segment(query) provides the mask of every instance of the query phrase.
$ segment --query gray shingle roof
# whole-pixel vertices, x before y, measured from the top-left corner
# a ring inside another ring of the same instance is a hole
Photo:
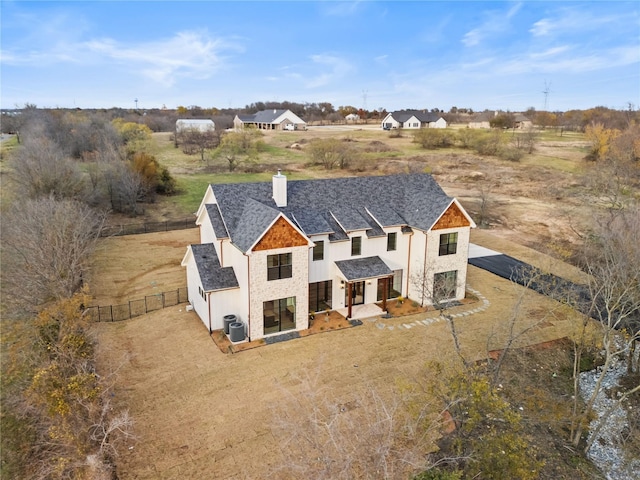
[[[393,111],[392,116],[397,122],[405,122],[414,116],[423,123],[436,122],[441,116],[439,113],[422,111],[423,110],[408,110],[404,111]]]
[[[275,220],[280,213],[276,208],[270,207],[250,198],[245,202],[245,207],[236,228],[232,241],[242,252],[246,252],[261,236],[266,230]]]
[[[257,112],[254,114],[244,114],[238,115],[239,119],[246,123],[271,123],[288,110],[284,109],[271,109]]]
[[[300,229],[304,231],[308,235],[329,234],[335,231],[324,218],[321,212],[317,211],[312,208],[304,209],[299,209],[291,210],[291,215],[294,220]]]
[[[354,208],[349,205],[335,205],[330,210],[330,212],[345,232],[350,232],[358,230],[365,230],[371,227],[367,221],[359,212],[357,208]]]
[[[376,221],[368,212],[365,208],[360,208],[359,211],[360,215],[367,221],[369,227],[366,231],[367,238],[381,237],[386,235],[382,228]]]
[[[377,256],[369,257],[337,261],[335,263],[348,282],[372,278],[389,276],[393,274],[392,270],[389,268],[381,258]]]
[[[383,225],[388,226],[401,226],[406,223],[404,220],[397,212],[385,205],[371,205],[367,207],[367,209],[376,221]]]
[[[216,238],[220,239],[225,238],[229,238],[229,235],[225,226],[220,212],[217,204],[207,204],[206,207],[207,213],[211,222]]]
[[[208,243],[206,244],[197,244],[191,245],[191,249],[204,291],[215,291],[238,287],[239,285],[232,267],[226,267],[222,268],[213,245],[214,244]]]
[[[241,250],[254,244],[280,211],[295,223],[308,235],[329,233],[330,242],[348,239],[347,235],[333,218],[330,212],[336,213],[346,223],[345,228],[356,226],[366,229],[376,227],[363,214],[366,208],[383,227],[406,226],[428,231],[452,201],[429,174],[404,174],[402,175],[355,177],[315,180],[287,181],[287,206],[279,208],[275,206],[271,182],[235,184],[215,184],[211,185],[230,238]]]

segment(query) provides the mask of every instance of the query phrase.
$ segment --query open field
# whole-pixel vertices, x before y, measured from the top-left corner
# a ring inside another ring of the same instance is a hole
[[[477,219],[482,199],[487,207],[487,219],[492,230],[502,236],[562,258],[567,255],[567,246],[577,242],[576,231],[583,232],[590,224],[584,203],[591,200],[586,187],[583,173],[594,166],[584,161],[587,144],[582,134],[571,132],[542,131],[533,154],[524,156],[520,162],[511,162],[494,157],[480,156],[469,150],[454,148],[426,151],[414,142],[411,132],[384,132],[376,125],[311,126],[307,131],[286,132],[280,131],[265,131],[263,138],[267,148],[248,172],[242,163],[236,172],[229,173],[223,160],[201,160],[199,155],[187,156],[174,147],[170,132],[154,134],[155,153],[162,164],[166,165],[177,178],[180,195],[162,198],[144,208],[151,220],[178,218],[192,214],[197,208],[208,183],[268,181],[278,168],[282,169],[290,180],[353,175],[389,174],[416,171],[429,171],[449,195],[456,196]],[[310,163],[305,147],[313,138],[341,138],[359,152],[358,159],[346,170],[326,170]],[[514,134],[507,131],[505,138]]]
[[[116,395],[120,403],[129,407],[136,421],[137,440],[125,452],[119,466],[119,479],[266,478],[270,465],[276,465],[288,457],[282,438],[276,438],[273,432],[275,409],[286,407],[284,391],[294,396],[301,394],[301,378],[308,374],[319,375],[320,383],[336,403],[349,403],[367,387],[387,392],[402,380],[410,381],[425,374],[424,366],[427,361],[455,357],[450,333],[445,322],[405,329],[398,326],[414,321],[416,317],[385,319],[383,327],[379,322],[366,320],[362,326],[338,331],[332,331],[230,355],[221,353],[196,315],[180,305],[124,322],[95,325],[100,341],[100,356],[103,372],[121,367]],[[485,358],[487,350],[501,348],[505,333],[501,326],[512,310],[518,294],[524,292],[522,323],[539,321],[542,312],[549,310],[555,313],[523,338],[522,345],[545,342],[573,334],[575,315],[552,301],[474,267],[469,267],[468,285],[482,293],[491,303],[485,311],[459,319],[457,325],[463,354],[470,359]],[[184,251],[178,244],[191,240],[197,229],[105,239],[95,261],[112,266],[103,278],[128,278],[127,289],[143,294],[166,289],[185,275],[178,263]],[[569,275],[579,275],[573,268],[486,232],[474,231],[472,241],[526,259],[537,259],[538,266]],[[113,282],[117,299],[125,282]],[[451,313],[477,307],[477,304],[452,308]],[[436,312],[427,312],[425,318],[435,318]]]

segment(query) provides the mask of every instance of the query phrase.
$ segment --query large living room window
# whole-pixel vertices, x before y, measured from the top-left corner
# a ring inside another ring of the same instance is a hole
[[[296,297],[290,297],[263,302],[263,330],[264,334],[275,333],[295,329],[296,325],[295,319]]]
[[[457,250],[457,243],[458,233],[453,231],[453,233],[440,234],[439,252],[439,256],[447,255],[456,254]]]
[[[313,261],[319,261],[324,259],[324,241],[316,241],[314,246],[313,249]]]
[[[351,255],[354,256],[361,255],[362,237],[352,237],[351,242]]]
[[[282,254],[270,255],[267,257],[268,275],[268,280],[274,280],[288,278],[292,277],[292,253],[284,253]]]
[[[455,298],[457,287],[457,271],[449,271],[447,272],[436,273],[434,276],[433,289],[433,303],[438,303]]]

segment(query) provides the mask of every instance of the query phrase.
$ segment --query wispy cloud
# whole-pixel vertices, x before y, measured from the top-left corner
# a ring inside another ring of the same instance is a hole
[[[389,54],[385,54],[377,56],[374,59],[375,62],[382,65],[387,65],[388,55]]]
[[[583,32],[587,32],[600,29],[607,25],[611,28],[611,26],[620,23],[628,24],[629,19],[627,16],[611,15],[599,15],[592,12],[586,12],[577,8],[562,8],[550,15],[535,22],[528,31],[535,37],[557,36],[569,33]],[[638,22],[636,18],[636,29]]]
[[[550,58],[566,52],[572,48],[567,45],[563,45],[543,50],[545,51],[531,53],[531,58],[537,59],[540,58],[548,59]]]
[[[514,75],[529,72],[547,72],[560,73],[569,75],[608,69],[640,63],[640,53],[637,46],[626,46],[581,53],[569,48],[554,49],[540,54],[531,54],[520,57],[515,57],[505,62],[496,68],[496,73]]]
[[[136,72],[164,86],[174,85],[177,77],[202,79],[210,77],[224,66],[230,51],[243,51],[238,43],[211,37],[205,29],[199,31],[184,31],[167,38],[154,41],[127,43],[111,38],[93,39],[88,41],[65,39],[49,45],[42,45],[26,49],[3,50],[0,55],[0,62],[9,65],[36,66],[51,65],[59,63],[69,63],[89,65],[108,64],[126,65],[131,72]]]
[[[184,31],[168,39],[128,46],[111,39],[95,40],[85,43],[86,48],[90,51],[98,54],[106,59],[131,66],[135,69],[139,69],[146,77],[169,87],[175,83],[177,77],[187,77],[199,79],[208,78],[221,68],[224,62],[222,52],[229,49],[230,45],[221,39],[213,39],[205,32]]]
[[[44,17],[29,13],[19,12],[11,16],[10,27],[3,23],[3,45],[0,55],[0,61],[5,65],[26,66],[32,65],[38,67],[53,65],[62,62],[79,62],[81,56],[78,47],[82,37],[90,28],[88,22],[80,15],[74,16],[68,12],[62,11],[53,13]],[[12,30],[20,35],[8,33]],[[7,38],[11,38],[11,42],[6,42]]]
[[[344,2],[328,2],[323,4],[324,8],[324,13],[329,16],[347,17],[355,14],[359,11],[359,7],[362,5],[362,0],[354,0],[356,1]]]
[[[468,47],[476,46],[487,37],[506,31],[510,25],[511,19],[515,16],[522,6],[522,3],[516,3],[506,11],[495,11],[495,10],[484,12],[485,20],[481,25],[467,32],[462,39],[462,43]]]

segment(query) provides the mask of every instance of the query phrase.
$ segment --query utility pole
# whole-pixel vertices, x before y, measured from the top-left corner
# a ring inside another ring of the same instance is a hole
[[[552,85],[545,80],[545,87],[542,93],[544,94],[544,111],[546,112],[548,108],[548,98],[550,91],[550,85]]]

